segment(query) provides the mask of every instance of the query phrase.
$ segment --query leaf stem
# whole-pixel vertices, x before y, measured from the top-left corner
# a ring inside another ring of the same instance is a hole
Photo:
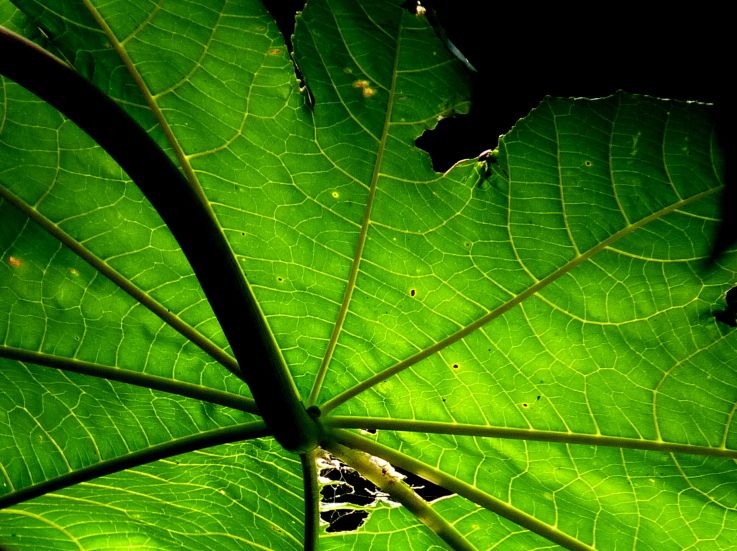
[[[85,6],[108,40],[138,88],[141,92],[151,111],[154,115],[167,140],[171,146],[185,176],[204,206],[209,209],[209,204],[189,162],[182,148],[170,126],[135,65],[122,44],[95,6],[88,0],[82,0]]]
[[[338,316],[329,340],[328,346],[317,374],[307,402],[308,406],[314,405],[317,401],[340,335],[343,329],[355,287],[371,222],[371,217],[387,141],[389,137],[389,131],[395,98],[400,51],[398,42],[395,49],[394,63],[391,83],[388,93],[387,106],[381,136],[379,140],[377,154],[375,159],[363,218],[349,275]]]
[[[320,437],[319,427],[307,413],[298,396],[297,389],[273,337],[221,229],[209,209],[203,207],[200,196],[166,154],[142,128],[112,99],[101,92],[64,62],[23,37],[0,26],[0,73],[14,80],[59,110],[86,132],[118,162],[159,213],[172,232],[190,263],[224,331],[260,411],[275,437],[284,448],[291,451],[305,451],[315,447]]]
[[[601,251],[640,228],[666,215],[718,192],[722,188],[712,188],[698,193],[651,214],[621,229],[577,256],[556,270],[490,311],[445,338],[440,340],[409,357],[371,376],[320,405],[320,409],[324,414],[352,398],[442,350],[466,337],[494,319],[499,317],[533,295],[557,281],[563,276]]]
[[[316,551],[318,547],[319,525],[320,519],[319,515],[320,495],[320,488],[317,475],[316,460],[317,449],[313,449],[300,455],[303,476],[304,490],[304,502],[305,506],[304,513],[304,551]]]
[[[16,491],[0,497],[0,510],[37,497],[97,478],[177,455],[202,449],[208,447],[271,435],[268,428],[262,421],[258,421],[200,433],[143,449],[128,454],[74,470],[68,473]]]

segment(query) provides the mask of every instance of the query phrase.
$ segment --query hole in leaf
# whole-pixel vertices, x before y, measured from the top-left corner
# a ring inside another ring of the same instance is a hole
[[[369,515],[367,511],[348,509],[333,509],[335,510],[322,511],[319,517],[330,525],[326,528],[326,532],[344,532],[353,531],[359,528],[365,521]]]
[[[737,327],[737,285],[726,292],[725,297],[726,308],[724,310],[720,310],[714,313],[714,318],[719,322],[729,326],[730,327]]]
[[[360,527],[370,514],[370,510],[381,502],[394,506],[396,505],[387,495],[353,469],[327,453],[318,456],[317,463],[321,485],[321,519],[331,525],[325,530],[329,532],[352,531]],[[427,501],[432,501],[453,494],[447,490],[411,473],[398,468],[394,468],[414,490],[418,495]]]
[[[427,9],[422,5],[421,1],[417,0],[407,0],[400,6],[405,10],[414,15],[421,16],[426,14]]]
[[[480,132],[475,121],[470,121],[468,116],[443,118],[434,129],[427,130],[415,141],[415,145],[430,154],[433,168],[436,172],[444,172],[451,168],[459,159],[475,158],[487,149],[495,145],[488,138],[488,134],[481,138],[474,133]]]
[[[296,13],[304,8],[305,0],[263,0],[263,5],[270,13],[276,22],[288,48],[292,52],[292,44],[291,40],[294,33]]]
[[[263,5],[270,13],[276,22],[284,39],[284,42],[289,52],[293,52],[293,48],[292,37],[294,33],[297,13],[303,10],[305,5],[305,0],[263,0]],[[314,98],[306,83],[302,73],[296,62],[292,58],[292,63],[296,78],[300,84],[301,90],[305,95],[305,101],[307,106],[311,108],[314,104]],[[278,48],[270,49],[270,55],[277,55],[282,52],[274,53]]]
[[[727,308],[733,311],[737,311],[737,287],[732,287],[725,295],[725,299],[727,306]]]

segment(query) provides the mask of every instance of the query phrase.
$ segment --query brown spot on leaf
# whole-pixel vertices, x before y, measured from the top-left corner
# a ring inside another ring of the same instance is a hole
[[[18,268],[22,266],[24,262],[20,259],[14,256],[8,256],[7,261],[7,262],[10,266],[14,268]]]

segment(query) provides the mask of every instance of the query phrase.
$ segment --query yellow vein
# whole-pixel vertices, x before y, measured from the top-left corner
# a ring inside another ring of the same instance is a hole
[[[387,465],[376,461],[376,457],[363,451],[354,449],[336,442],[329,442],[326,447],[330,453],[355,470],[385,493],[389,495],[391,499],[399,503],[414,514],[417,519],[436,535],[447,543],[450,548],[459,551],[473,551],[477,550],[453,524],[438,512],[435,508],[416,493],[412,487],[390,469]]]
[[[589,445],[655,451],[666,453],[680,453],[694,455],[723,457],[737,459],[737,449],[729,449],[724,446],[712,447],[664,441],[659,439],[652,440],[591,434],[530,429],[512,428],[456,423],[411,420],[403,419],[384,419],[369,417],[347,416],[326,416],[322,418],[325,427],[340,429],[387,430],[491,438],[536,441],[566,444]]]
[[[372,209],[375,198],[377,185],[381,170],[382,161],[388,138],[397,78],[400,46],[397,41],[391,84],[388,95],[386,114],[371,179],[364,216],[359,234],[358,240],[343,299],[326,351],[315,379],[308,401],[308,405],[313,404],[317,401],[321,388],[336,347],[338,338],[343,328],[355,286],[371,220]]]
[[[213,429],[134,451],[121,456],[102,460],[97,463],[78,468],[56,477],[44,480],[11,493],[0,496],[0,510],[37,497],[61,490],[80,483],[177,455],[209,447],[269,436],[271,432],[261,420],[222,428]]]
[[[350,448],[354,448],[389,462],[393,466],[397,466],[465,498],[499,515],[520,526],[571,550],[592,551],[593,548],[561,530],[556,526],[545,522],[484,490],[401,452],[345,430],[337,430],[335,436],[338,443]]]
[[[714,188],[702,192],[658,211],[624,228],[613,234],[599,244],[586,251],[512,299],[496,308],[472,323],[450,335],[450,336],[380,372],[336,396],[320,406],[323,414],[375,385],[408,368],[449,346],[459,341],[492,320],[502,315],[523,301],[563,276],[615,242],[653,221],[689,204],[719,192],[721,188]]]
[[[155,99],[132,60],[127,53],[123,43],[119,41],[113,31],[99,12],[92,4],[90,0],[83,0],[85,5],[112,45],[134,82],[141,92],[146,102],[157,120],[169,143],[172,147],[188,182],[199,198],[203,207],[214,217],[210,204],[206,197],[187,157],[163,113],[157,104]]]
[[[241,377],[241,371],[235,359],[209,339],[134,284],[127,278],[82,245],[53,222],[31,207],[5,187],[0,186],[0,196],[42,227],[49,233],[133,298],[182,335],[196,345],[235,375]]]
[[[97,377],[187,397],[251,413],[257,414],[258,410],[253,399],[228,392],[214,389],[200,385],[135,371],[81,360],[74,358],[65,358],[41,352],[30,351],[0,344],[0,357],[34,364],[40,366]]]
[[[67,530],[67,528],[45,517],[43,513],[36,513],[23,509],[8,509],[0,508],[0,514],[6,514],[12,517],[27,517],[33,519],[39,524],[44,524],[63,535],[66,539],[64,543],[68,542],[74,544],[81,551],[87,551],[88,548],[83,546],[76,535]],[[19,534],[15,537],[20,540],[22,534]],[[38,530],[37,524],[32,530]],[[44,542],[51,542],[51,537]]]

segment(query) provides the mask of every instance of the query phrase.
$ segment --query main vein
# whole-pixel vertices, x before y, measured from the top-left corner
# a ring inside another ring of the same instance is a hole
[[[343,328],[357,279],[371,221],[371,215],[376,193],[377,185],[381,172],[382,163],[388,137],[395,93],[400,49],[399,41],[397,39],[391,82],[388,93],[387,105],[384,122],[369,188],[367,202],[345,291],[334,327],[308,399],[308,405],[314,404],[317,400],[320,392],[337,344],[338,338]]]
[[[501,427],[495,426],[402,419],[380,418],[352,416],[325,416],[325,426],[335,429],[355,428],[365,430],[388,430],[475,437],[548,442],[579,445],[612,447],[706,456],[722,457],[737,459],[737,449],[728,449],[724,443],[718,447],[670,442],[658,439],[649,440],[637,438],[609,436],[598,434],[589,434],[531,429]]]
[[[227,427],[214,429],[179,438],[122,455],[97,462],[39,482],[4,495],[0,497],[0,510],[49,493],[65,489],[70,486],[177,455],[223,444],[227,444],[269,435],[269,430],[263,422],[256,421]]]
[[[95,7],[91,4],[90,0],[83,0],[85,5],[108,39],[132,78],[158,122],[174,152],[187,180],[197,194],[204,208],[211,211],[210,203],[207,199],[187,157],[164,115],[133,61],[128,54],[122,42],[120,42],[106,21]]]
[[[7,358],[40,366],[97,377],[196,399],[256,414],[258,411],[254,400],[250,398],[236,394],[211,388],[203,385],[195,384],[123,368],[109,366],[77,359],[57,356],[42,352],[30,351],[0,344],[0,358]]]
[[[0,196],[42,227],[49,233],[129,295],[170,326],[232,372],[239,376],[241,370],[234,358],[227,353],[223,349],[168,309],[149,294],[135,285],[127,278],[64,231],[56,224],[31,207],[5,187],[0,186]]]
[[[447,337],[382,371],[346,390],[320,406],[323,413],[333,409],[347,400],[427,358],[445,348],[457,342],[496,318],[502,315],[526,299],[543,289],[615,242],[651,222],[679,209],[683,208],[689,204],[719,192],[721,188],[714,188],[702,192],[655,212],[648,216],[619,230],[600,243],[576,257],[552,273],[509,300]]]

